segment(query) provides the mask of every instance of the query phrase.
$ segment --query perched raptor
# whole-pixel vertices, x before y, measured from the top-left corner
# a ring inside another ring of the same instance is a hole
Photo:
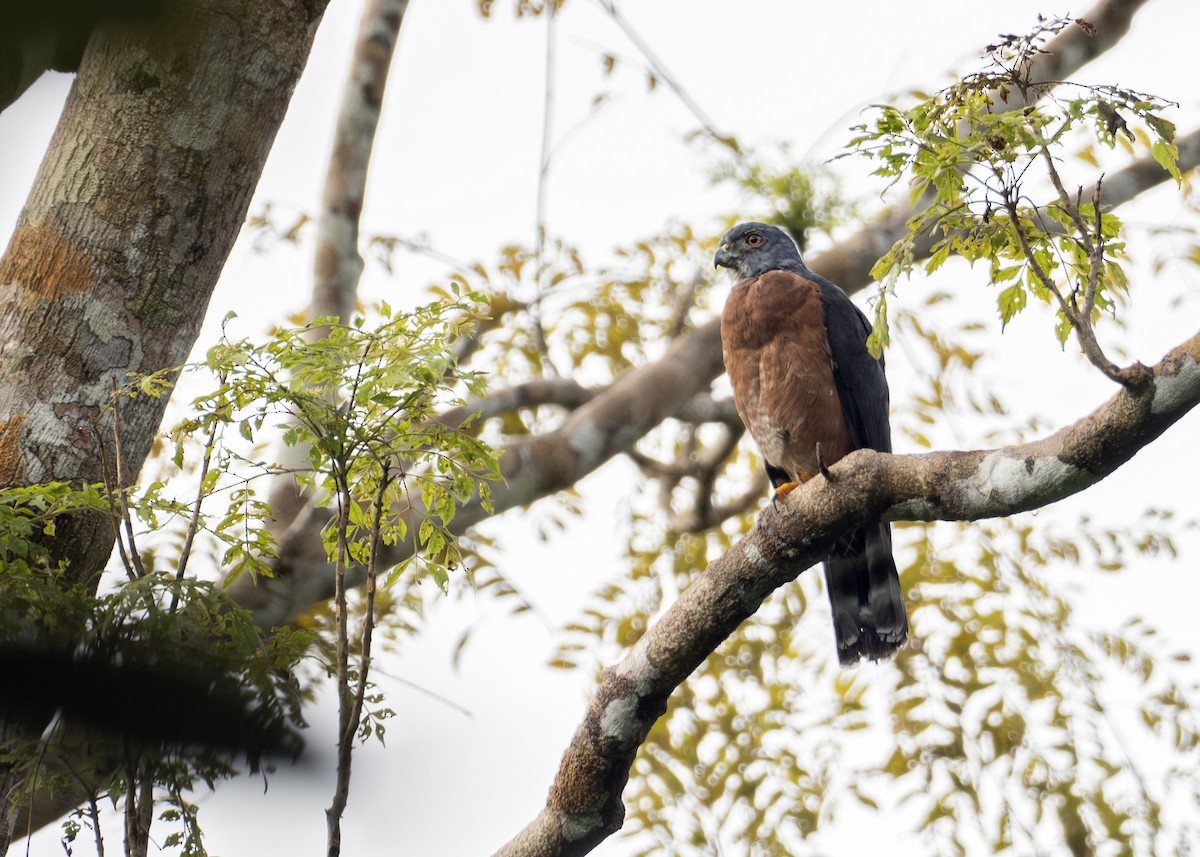
[[[741,223],[724,234],[714,264],[732,269],[738,278],[722,313],[721,328],[724,359],[738,413],[761,451],[777,499],[859,447],[890,452],[889,396],[882,359],[873,358],[865,345],[872,325],[840,288],[807,269],[796,245],[785,232],[766,223]],[[907,620],[887,523],[868,523],[840,540],[823,566],[832,609],[839,661],[844,665],[889,657],[907,641]]]

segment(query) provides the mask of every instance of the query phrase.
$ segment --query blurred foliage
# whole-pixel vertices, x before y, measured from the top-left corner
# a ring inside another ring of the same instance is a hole
[[[485,366],[506,383],[517,383],[534,378],[559,375],[586,378],[589,383],[606,383],[622,372],[658,358],[670,341],[692,326],[692,313],[712,311],[707,302],[707,270],[696,262],[714,252],[716,236],[698,236],[689,225],[678,225],[657,236],[615,250],[616,264],[596,269],[587,265],[578,249],[560,240],[548,241],[541,260],[532,249],[514,245],[502,248],[499,259],[490,267],[477,262],[462,276],[469,287],[488,297],[492,315],[503,314],[498,324],[489,327],[470,356],[471,364]],[[537,426],[510,418],[504,432],[518,434]],[[543,319],[554,320],[548,328]]]
[[[205,854],[195,805],[184,799],[189,790],[235,775],[237,758],[244,756],[255,771],[264,757],[299,753],[302,689],[292,670],[308,645],[307,634],[286,628],[266,633],[215,584],[151,572],[138,574],[128,565],[125,580],[110,580],[97,595],[97,573],[84,581],[53,560],[37,537],[54,532],[55,522],[79,509],[114,513],[110,492],[102,486],[71,487],[57,483],[0,490],[0,539],[4,552],[0,588],[0,672],[12,692],[0,702],[0,760],[22,776],[4,798],[17,807],[31,800],[26,784],[36,780],[54,790],[76,788],[81,774],[43,761],[48,747],[52,757],[84,747],[83,758],[111,758],[111,770],[98,781],[87,782],[90,803],[65,821],[63,843],[67,851],[85,825],[94,827],[98,801],[119,801],[141,782],[157,792],[165,806],[163,844],[183,846],[182,854]]]
[[[844,194],[838,173],[827,163],[816,164],[797,161],[785,144],[773,158],[741,146],[720,159],[710,174],[714,183],[730,183],[739,191],[747,210],[739,212],[739,218],[770,223],[786,230],[804,252],[813,232],[829,236],[835,228],[860,220],[857,204]],[[768,207],[760,215],[754,212],[759,207]]]

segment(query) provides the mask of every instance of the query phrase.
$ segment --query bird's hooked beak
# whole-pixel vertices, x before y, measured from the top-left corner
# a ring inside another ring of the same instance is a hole
[[[723,243],[719,247],[714,259],[714,267],[734,267],[736,263],[736,259],[733,253],[729,251],[727,243]]]

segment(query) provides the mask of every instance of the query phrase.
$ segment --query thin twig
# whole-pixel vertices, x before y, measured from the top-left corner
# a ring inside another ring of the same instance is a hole
[[[768,493],[770,487],[765,470],[759,469],[754,473],[750,486],[740,495],[726,503],[712,504],[701,514],[683,515],[673,516],[668,523],[669,530],[680,533],[697,533],[707,531],[731,518],[743,513],[759,504]]]
[[[1063,209],[1070,217],[1076,228],[1086,252],[1091,255],[1094,249],[1088,233],[1088,229],[1079,212],[1078,204],[1073,205],[1058,172],[1048,146],[1043,146],[1041,150],[1047,165],[1049,175],[1062,203]]]
[[[87,803],[88,807],[88,814],[92,822],[93,834],[95,842],[97,857],[104,857],[104,843],[100,828],[100,812],[94,791],[89,794]]]
[[[699,288],[705,281],[705,272],[699,268],[688,281],[684,284],[684,288],[675,293],[672,309],[672,319],[668,329],[668,338],[673,339],[678,337],[685,329],[690,311],[694,304],[696,294]]]
[[[1102,173],[1097,181],[1093,197],[1093,203],[1095,219],[1095,242],[1087,242],[1092,245],[1088,250],[1089,258],[1091,262],[1088,281],[1088,286],[1084,304],[1084,313],[1090,324],[1101,275],[1103,270],[1105,241],[1102,226],[1102,213],[1100,203],[1101,188],[1104,177]]]
[[[219,421],[213,418],[205,445],[199,478],[199,485],[192,515],[188,525],[175,576],[176,585],[172,592],[168,612],[174,615],[178,606],[180,585],[184,577],[196,535],[199,529],[203,501],[206,495],[205,481],[211,465]],[[222,387],[226,380],[226,376],[219,377]]]
[[[1009,215],[1023,252],[1030,267],[1039,281],[1057,300],[1061,309],[1066,317],[1074,323],[1076,312],[1063,297],[1056,284],[1037,260],[1021,225],[1020,215],[1015,198],[1006,190],[1003,197],[1004,206]]]
[[[697,483],[693,495],[693,512],[699,521],[713,518],[717,479],[729,458],[735,451],[744,432],[732,429],[724,432],[724,441],[717,445],[706,455],[702,457],[689,453],[688,458],[696,460],[698,473],[694,476]],[[669,504],[665,511],[670,512]]]
[[[120,511],[121,506],[120,502],[114,505],[110,502],[107,511],[110,522],[113,528],[115,546],[128,579],[132,581],[137,579],[132,562],[129,557],[122,532],[122,519]],[[98,431],[101,459],[101,475],[104,487],[104,497],[109,498],[121,493],[118,480],[110,461],[104,433]],[[115,412],[118,403],[117,388],[114,380],[111,406]],[[4,840],[0,836],[0,849],[4,844]]]
[[[529,307],[529,313],[538,350],[553,374],[559,375],[550,356],[541,314],[541,303],[544,292],[542,284],[545,264],[546,222],[546,200],[551,159],[553,132],[557,34],[557,4],[552,2],[547,6],[547,24],[542,134],[536,195],[534,269],[536,294]]]
[[[148,763],[141,762],[130,765],[127,771],[125,818],[126,857],[148,857],[149,833],[153,817],[153,778],[148,770]]]
[[[382,539],[382,526],[384,514],[384,500],[392,479],[390,468],[386,462],[379,462],[382,472],[374,503],[374,516],[372,524],[365,585],[364,623],[361,637],[359,674],[352,716],[347,726],[347,733],[342,736],[347,742],[351,741],[361,719],[370,668],[373,633],[375,622],[375,606],[379,549]]]
[[[394,674],[373,666],[374,672],[398,683],[402,684],[443,704],[468,718],[473,718],[474,714],[471,710],[449,698],[411,680],[403,678]],[[554,626],[547,619],[543,619],[543,623],[547,626],[547,630],[552,630]],[[536,611],[536,607],[529,605],[531,610]]]
[[[648,44],[617,9],[613,0],[596,0],[597,4],[610,16],[645,58],[655,76],[663,81],[700,123],[704,130],[715,140],[733,150],[740,161],[744,161],[744,155],[732,144],[731,136],[720,133],[712,119],[669,71]]]
[[[1082,315],[1077,307],[1067,301],[1053,280],[1037,261],[1021,226],[1016,201],[1007,191],[1004,196],[1004,205],[1011,219],[1024,255],[1036,277],[1058,301],[1060,308],[1075,332],[1077,340],[1084,355],[1095,367],[1112,380],[1127,387],[1148,381],[1148,369],[1140,364],[1123,369],[1108,359],[1098,342],[1090,318]]]
[[[53,714],[51,720],[39,738],[37,749],[28,779],[29,783],[36,783],[53,732],[53,728],[61,713],[61,709]],[[34,812],[34,802],[37,796],[37,790],[31,788],[27,816],[27,822],[25,836],[27,854],[34,830],[33,826]]]
[[[146,572],[136,545],[127,496],[125,492],[126,483],[123,466],[123,455],[121,441],[120,410],[120,397],[119,397],[115,379],[112,383],[113,389],[113,430],[115,449],[116,492],[119,502],[121,518],[127,534],[129,557],[132,563],[129,570],[137,578],[145,577]]]
[[[348,798],[351,763],[351,746],[345,737],[351,711],[349,680],[348,623],[347,616],[346,577],[348,554],[347,533],[349,525],[349,510],[352,500],[348,484],[348,475],[341,461],[333,461],[332,470],[337,486],[338,516],[335,569],[336,676],[338,703],[338,736],[336,784],[332,803],[326,811],[328,838],[327,857],[339,857],[341,848],[341,820]]]

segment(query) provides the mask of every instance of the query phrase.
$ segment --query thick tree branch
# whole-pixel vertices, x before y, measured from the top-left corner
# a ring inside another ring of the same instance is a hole
[[[1093,413],[1043,440],[1002,449],[901,456],[859,450],[832,467],[837,482],[817,478],[793,491],[779,508],[767,506],[752,531],[695,578],[665,615],[649,629],[620,662],[607,670],[562,761],[544,809],[526,828],[496,853],[496,857],[564,857],[585,854],[623,825],[624,807],[621,798],[635,755],[656,720],[666,711],[668,697],[771,593],[823,558],[840,533],[866,520],[968,520],[1009,515],[1047,505],[1101,481],[1200,403],[1200,332],[1154,366],[1152,383],[1136,390],[1124,389]]]

